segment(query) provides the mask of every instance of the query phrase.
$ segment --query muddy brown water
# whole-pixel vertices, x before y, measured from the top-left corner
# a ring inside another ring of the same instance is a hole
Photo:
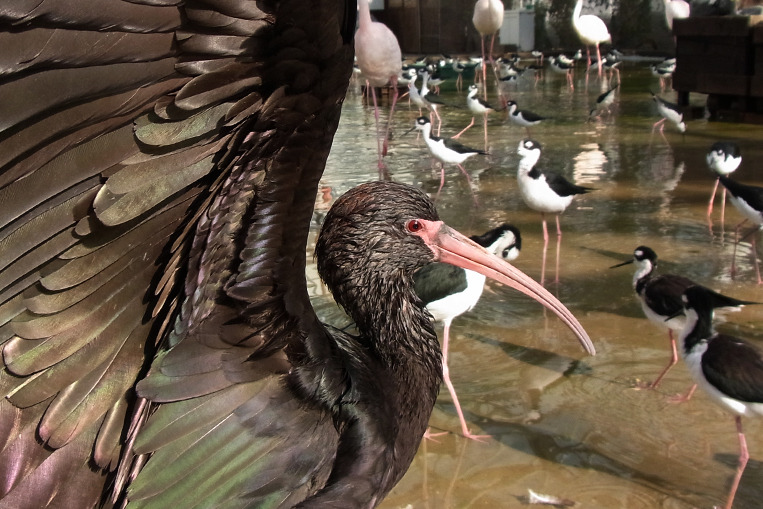
[[[484,442],[464,439],[449,395],[443,387],[430,422],[433,431],[452,432],[422,444],[409,471],[381,506],[385,508],[516,508],[528,506],[528,490],[566,499],[583,508],[677,509],[708,508],[724,503],[737,460],[738,443],[732,416],[698,392],[688,403],[672,404],[668,397],[685,392],[693,382],[681,360],[656,391],[639,389],[640,384],[653,380],[670,359],[667,333],[645,320],[631,285],[633,265],[610,270],[609,266],[629,258],[636,245],[649,245],[660,255],[659,271],[677,273],[740,299],[763,301],[763,287],[756,284],[749,243],[740,244],[737,276],[730,275],[734,227],[742,218],[728,202],[723,225],[720,221],[720,193],[710,223],[705,212],[714,180],[705,163],[705,152],[715,140],[736,140],[742,148],[743,162],[734,179],[763,186],[763,127],[692,119],[684,136],[668,124],[663,136],[650,130],[658,115],[647,90],[660,90],[644,63],[625,63],[613,114],[593,123],[585,120],[596,96],[611,85],[577,73],[575,90],[570,92],[562,78],[551,75],[537,85],[525,79],[510,93],[520,106],[550,118],[531,132],[544,148],[540,164],[596,190],[575,200],[563,215],[559,283],[554,282],[555,235],[552,228],[545,285],[578,317],[597,347],[597,356],[586,356],[569,330],[538,304],[512,290],[490,282],[477,308],[455,320],[452,327],[451,375],[472,431],[493,436]],[[446,183],[436,202],[440,215],[449,225],[466,234],[481,233],[506,220],[521,228],[524,249],[514,264],[539,281],[543,243],[540,217],[521,202],[516,185],[517,145],[526,135],[525,130],[508,124],[500,113],[492,114],[488,126],[488,155],[471,158],[464,165],[474,181],[471,187],[455,167],[446,168]],[[332,199],[358,183],[378,178],[373,114],[355,85],[349,93],[323,181],[325,194],[318,196],[314,232]],[[395,116],[387,164],[392,179],[419,186],[434,196],[439,185],[439,173],[416,133],[405,134],[419,114],[403,100]],[[737,495],[736,509],[763,508],[763,419],[744,419],[751,458]],[[749,306],[718,327],[763,345],[763,306]],[[348,323],[308,265],[313,303],[323,319],[340,326]],[[442,108],[443,136],[453,135],[469,123],[471,116],[466,108]],[[485,145],[479,120],[459,141],[476,148]],[[449,91],[442,98],[454,105],[465,105],[465,92]],[[692,101],[701,105],[705,97],[692,95]],[[663,96],[674,101],[675,95],[667,90]]]

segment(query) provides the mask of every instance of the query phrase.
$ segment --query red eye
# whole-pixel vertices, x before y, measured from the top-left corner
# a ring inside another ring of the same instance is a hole
[[[416,219],[412,219],[414,220],[410,220],[407,224],[407,228],[409,232],[413,232],[414,233],[419,231],[423,229],[423,226],[421,222]]]

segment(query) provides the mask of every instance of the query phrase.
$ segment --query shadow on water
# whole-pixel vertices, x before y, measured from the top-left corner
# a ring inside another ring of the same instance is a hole
[[[757,126],[690,120],[684,136],[668,124],[663,135],[650,130],[658,115],[647,90],[660,88],[644,64],[626,63],[612,115],[586,123],[591,104],[610,85],[578,74],[573,92],[560,77],[549,75],[535,87],[532,80],[522,81],[510,95],[521,107],[551,118],[531,131],[544,148],[539,164],[596,190],[575,200],[562,217],[559,284],[546,284],[578,317],[597,346],[597,356],[585,358],[569,330],[534,301],[490,282],[477,308],[455,320],[452,327],[451,375],[472,431],[493,436],[484,443],[469,441],[454,433],[423,443],[410,470],[381,506],[387,508],[467,508],[526,507],[528,490],[568,499],[587,509],[640,508],[709,508],[724,502],[736,464],[738,444],[732,417],[699,392],[687,404],[669,404],[668,397],[687,390],[692,380],[681,362],[669,372],[659,390],[638,390],[644,381],[653,380],[669,360],[668,335],[645,319],[632,289],[633,266],[608,268],[631,257],[636,245],[649,245],[659,254],[659,270],[682,275],[740,299],[763,301],[763,293],[756,283],[749,243],[741,244],[737,258],[739,275],[732,279],[729,268],[733,249],[734,227],[741,217],[728,202],[725,224],[720,224],[719,199],[710,224],[705,213],[714,181],[705,163],[705,153],[714,140],[737,140],[745,158],[734,179],[763,186],[757,161],[763,160],[763,129]],[[522,230],[523,251],[514,264],[537,280],[541,273],[542,241],[540,217],[521,202],[516,185],[517,145],[527,134],[496,112],[488,121],[488,156],[474,156],[464,164],[473,181],[471,188],[457,168],[446,168],[446,183],[436,202],[440,216],[465,234],[481,233],[502,222],[511,222]],[[362,182],[378,178],[373,113],[354,88],[347,99],[319,194],[314,232],[334,197]],[[387,165],[392,178],[436,194],[441,176],[416,133],[405,134],[419,114],[403,101],[395,116]],[[760,508],[763,497],[763,420],[744,419],[751,458],[737,495],[736,509]],[[763,338],[763,306],[749,306],[718,328],[754,340]],[[321,318],[341,328],[349,324],[308,265],[309,289]],[[433,428],[457,432],[460,426],[447,391],[442,391],[430,423]],[[472,120],[467,109],[442,108],[443,136],[454,135]],[[475,126],[459,139],[465,145],[483,148],[484,134],[478,118]],[[465,104],[465,93],[445,92],[442,97],[453,105]],[[555,260],[556,239],[552,233],[547,259]],[[660,95],[674,101],[674,94],[666,92]],[[547,281],[555,276],[552,262]]]

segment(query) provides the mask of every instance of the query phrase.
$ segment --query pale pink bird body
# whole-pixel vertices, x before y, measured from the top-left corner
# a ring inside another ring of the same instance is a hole
[[[355,35],[355,53],[358,66],[367,83],[371,90],[374,105],[377,128],[377,144],[379,143],[378,124],[379,114],[374,87],[382,87],[390,84],[393,92],[392,103],[385,133],[383,139],[383,146],[378,147],[379,156],[378,163],[380,171],[384,166],[381,157],[387,154],[389,128],[398,96],[397,84],[398,76],[402,74],[402,57],[400,47],[397,39],[393,32],[383,23],[372,21],[370,11],[369,0],[359,0],[359,27]]]

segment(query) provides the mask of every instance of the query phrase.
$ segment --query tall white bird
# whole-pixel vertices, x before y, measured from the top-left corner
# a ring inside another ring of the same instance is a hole
[[[477,0],[475,6],[472,20],[475,27],[481,36],[482,58],[483,63],[482,67],[484,94],[486,100],[487,96],[486,69],[484,64],[485,60],[485,36],[492,36],[491,40],[490,50],[488,58],[495,73],[493,54],[495,35],[500,28],[503,22],[504,12],[504,4],[499,0]]]
[[[666,22],[669,29],[672,30],[674,19],[679,19],[688,18],[690,15],[690,4],[684,0],[664,0],[665,16]]]
[[[358,66],[366,80],[367,86],[371,88],[376,120],[378,159],[378,166],[381,171],[384,167],[382,157],[386,155],[388,147],[388,134],[398,96],[397,81],[399,76],[402,72],[402,56],[398,41],[393,32],[383,23],[372,21],[370,13],[370,0],[359,0],[358,5],[359,10],[358,29],[355,35],[355,52]],[[382,145],[379,140],[379,113],[375,91],[375,87],[382,87],[391,84],[393,94],[392,102]]]
[[[611,42],[611,36],[605,23],[598,17],[594,15],[581,15],[583,0],[577,0],[573,13],[573,24],[574,28],[582,42],[586,45],[587,59],[587,67],[591,66],[590,46],[596,46],[597,62],[601,62],[600,43]],[[602,72],[602,68],[599,64],[598,73],[601,78]]]

